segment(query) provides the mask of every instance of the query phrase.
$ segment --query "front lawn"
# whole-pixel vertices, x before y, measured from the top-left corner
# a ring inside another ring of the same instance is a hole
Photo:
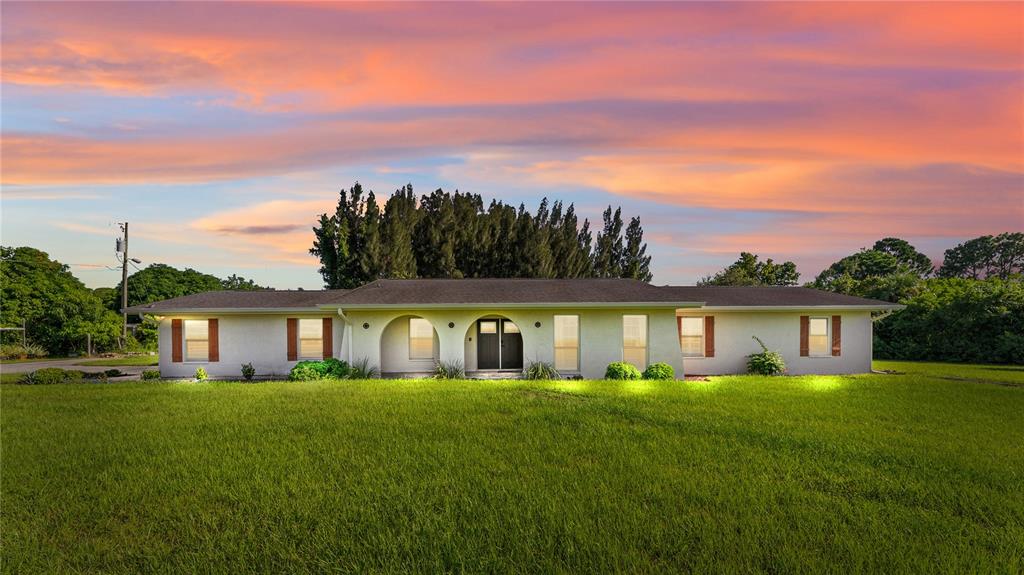
[[[112,383],[0,388],[3,461],[0,476],[3,569],[8,572],[196,572],[437,572],[441,571],[582,572],[1012,572],[1024,569],[1024,391],[1012,375],[1001,385],[911,373],[905,375],[821,376],[792,378],[718,377],[706,382],[615,382],[373,381],[241,383]],[[958,366],[943,366],[938,373],[957,378]]]
[[[75,365],[90,366],[109,366],[113,367],[128,366],[157,366],[160,358],[156,355],[133,355],[117,358],[108,358],[93,360],[85,360]]]

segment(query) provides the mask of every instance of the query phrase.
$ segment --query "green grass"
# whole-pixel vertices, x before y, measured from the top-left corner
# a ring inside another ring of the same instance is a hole
[[[952,379],[970,380],[999,383],[1024,384],[1024,366],[1018,365],[1004,365],[948,364],[919,362],[881,361],[874,361],[874,370],[892,370],[902,373]]]
[[[56,360],[67,359],[63,357],[42,357],[40,358],[9,359],[0,360],[0,365],[9,364],[31,363],[36,362],[42,362]]]
[[[156,355],[134,355],[117,358],[108,358],[96,360],[86,360],[78,363],[75,365],[90,366],[154,366],[158,365],[159,357]]]
[[[717,377],[708,382],[541,382],[379,381],[239,383],[121,383],[1,388],[3,570],[10,572],[298,572],[554,572],[1016,572],[1024,569],[1024,387],[952,380],[917,374],[781,378]],[[959,366],[923,367],[956,378]]]

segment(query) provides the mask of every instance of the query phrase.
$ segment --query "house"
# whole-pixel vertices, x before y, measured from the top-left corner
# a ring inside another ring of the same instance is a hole
[[[677,375],[745,373],[746,356],[761,350],[753,336],[784,355],[790,374],[838,374],[870,371],[872,354],[872,313],[901,307],[890,303],[798,287],[726,287],[658,286],[627,279],[414,279],[376,281],[352,290],[296,291],[206,292],[129,308],[127,312],[158,317],[160,370],[165,377],[189,377],[201,365],[213,377],[238,377],[241,364],[252,362],[259,375],[285,375],[298,360],[333,357],[349,361],[365,359],[387,378],[429,374],[437,362],[461,362],[470,376],[515,375],[532,361],[550,362],[564,375],[600,378],[610,362],[627,361],[642,369],[654,361],[672,364]]]

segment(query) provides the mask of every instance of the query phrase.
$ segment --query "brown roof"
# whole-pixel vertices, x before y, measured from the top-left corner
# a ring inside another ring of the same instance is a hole
[[[240,309],[316,308],[317,304],[324,303],[325,297],[339,294],[349,290],[270,290],[248,291],[231,291],[223,290],[198,293],[141,305],[129,307],[128,313],[140,314],[170,311],[220,309]]]
[[[836,306],[861,306],[876,309],[888,308],[896,305],[889,302],[802,287],[786,286],[664,286],[660,288],[671,294],[673,298],[685,301],[698,301],[705,302],[705,306],[714,307],[813,307]]]
[[[712,307],[862,307],[868,309],[886,309],[894,307],[892,303],[800,287],[656,286],[629,279],[409,279],[405,280],[378,280],[352,290],[267,291],[214,291],[185,296],[128,308],[128,312],[137,314],[197,310],[225,310],[314,309],[319,305],[347,307],[475,305],[628,304],[659,305],[703,304]]]
[[[333,295],[326,303],[338,304],[343,307],[349,305],[389,305],[502,304],[606,303],[681,303],[676,294],[637,280],[612,278],[608,279],[429,279],[377,280],[346,293]]]

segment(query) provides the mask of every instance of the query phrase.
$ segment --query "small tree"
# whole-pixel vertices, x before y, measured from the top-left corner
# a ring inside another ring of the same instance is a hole
[[[784,360],[780,353],[768,349],[760,338],[756,336],[752,336],[755,341],[761,346],[762,352],[748,355],[747,368],[749,374],[764,375],[771,376],[784,374],[786,369]]]

